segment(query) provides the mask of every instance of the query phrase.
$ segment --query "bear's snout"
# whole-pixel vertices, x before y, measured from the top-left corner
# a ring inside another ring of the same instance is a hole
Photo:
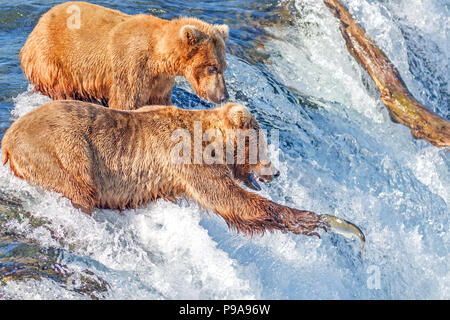
[[[211,102],[215,104],[219,104],[224,103],[229,100],[229,95],[226,89],[225,90],[225,91],[221,93],[222,92],[216,92],[210,93],[207,95],[207,99]]]
[[[280,173],[278,170],[273,174],[271,175],[263,175],[259,176],[259,181],[263,182],[264,183],[268,183],[270,182],[275,178],[279,177]]]
[[[228,91],[227,91],[226,87],[222,88],[217,88],[214,90],[213,90],[207,94],[207,99],[211,102],[215,103],[216,104],[224,103],[224,102],[228,101],[229,97]]]
[[[224,103],[224,102],[228,101],[229,97],[229,95],[227,90],[225,87],[225,92],[221,95],[220,99],[220,103]]]
[[[226,86],[223,75],[216,77],[218,78],[215,82],[215,84],[211,89],[207,90],[207,96],[206,98],[211,102],[218,104],[226,102],[229,98],[229,94],[227,89]]]
[[[274,178],[276,178],[280,176],[280,171],[271,165],[270,166],[262,168],[258,173],[258,177],[260,182],[267,183],[271,182]]]

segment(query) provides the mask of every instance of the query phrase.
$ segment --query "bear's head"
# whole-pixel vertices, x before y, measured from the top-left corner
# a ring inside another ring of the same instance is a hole
[[[214,103],[221,103],[227,101],[229,97],[224,78],[224,73],[226,69],[226,49],[225,44],[228,38],[229,30],[228,25],[211,25],[196,19],[190,18],[185,18],[185,24],[182,24],[179,31],[180,54],[183,58],[184,62],[182,67],[184,75],[191,84],[198,95],[207,100]]]
[[[231,147],[226,151],[227,165],[232,171],[235,178],[243,183],[250,188],[256,190],[261,190],[258,182],[262,182],[266,183],[272,181],[274,177],[278,177],[280,172],[273,167],[267,155],[267,141],[265,135],[256,119],[244,105],[230,103],[223,107],[225,113],[223,118],[225,123],[226,131],[225,135],[226,139],[226,143],[233,143]]]

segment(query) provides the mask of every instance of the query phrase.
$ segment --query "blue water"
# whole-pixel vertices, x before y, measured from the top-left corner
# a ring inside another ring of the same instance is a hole
[[[241,298],[260,299],[450,299],[449,239],[450,153],[413,138],[406,127],[392,122],[371,80],[348,53],[338,28],[338,23],[321,1],[311,0],[281,1],[112,1],[93,2],[130,13],[151,13],[168,19],[182,15],[196,16],[212,23],[228,23],[231,29],[227,57],[229,67],[226,74],[231,99],[246,104],[253,112],[265,130],[279,129],[279,145],[271,144],[271,157],[282,173],[279,179],[263,187],[261,193],[275,201],[297,207],[343,217],[359,225],[367,236],[366,259],[361,262],[357,242],[324,233],[321,239],[277,233],[250,238],[230,232],[220,218],[188,203],[177,205],[161,201],[135,211],[117,212],[97,210],[92,218],[74,209],[68,200],[57,194],[44,191],[12,176],[7,167],[0,167],[0,189],[2,193],[20,198],[33,217],[46,219],[46,226],[35,226],[29,218],[9,220],[1,224],[8,232],[37,243],[43,249],[62,250],[58,263],[75,272],[89,271],[109,283],[109,289],[101,294],[103,298],[198,299],[226,299]],[[450,86],[449,47],[449,2],[445,0],[401,0],[397,1],[345,0],[346,5],[398,68],[409,89],[418,100],[444,118],[449,119]],[[20,69],[18,53],[41,14],[60,1],[0,1],[0,137],[14,119],[49,99],[31,91]],[[44,277],[40,280],[10,281],[0,287],[0,298],[90,298],[50,278]],[[213,106],[196,98],[187,82],[180,79],[172,100],[178,107],[209,108]]]

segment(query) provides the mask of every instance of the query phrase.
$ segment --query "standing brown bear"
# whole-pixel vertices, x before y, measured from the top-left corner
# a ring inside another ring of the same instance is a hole
[[[102,103],[114,109],[131,110],[147,105],[170,105],[175,76],[185,76],[198,95],[214,103],[220,103],[229,99],[223,75],[226,68],[225,42],[227,41],[229,30],[227,25],[211,25],[195,18],[180,18],[169,21],[145,14],[131,15],[85,2],[68,2],[56,6],[43,15],[29,37],[20,53],[22,68],[25,74],[36,90],[56,100],[71,99]]]

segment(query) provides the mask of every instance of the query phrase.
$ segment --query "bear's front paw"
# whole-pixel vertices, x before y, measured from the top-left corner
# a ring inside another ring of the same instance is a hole
[[[309,236],[316,236],[320,238],[320,236],[316,229],[323,228],[326,232],[325,224],[321,221],[321,217],[317,214],[312,212],[299,210],[285,207],[277,215],[280,222],[285,226],[286,230],[294,233],[295,234],[303,234]]]

